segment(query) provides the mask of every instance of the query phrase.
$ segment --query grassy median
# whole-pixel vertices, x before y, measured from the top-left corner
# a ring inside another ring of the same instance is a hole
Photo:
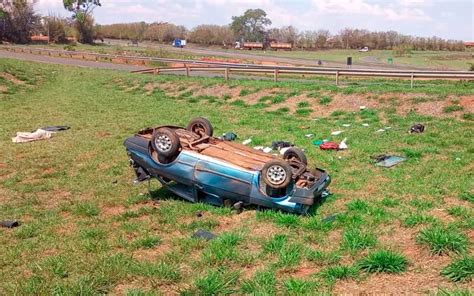
[[[109,293],[135,295],[176,294],[191,295],[232,294],[289,295],[337,293],[468,293],[472,284],[474,223],[473,214],[473,124],[471,107],[474,85],[467,82],[421,82],[411,91],[404,82],[378,80],[372,85],[353,83],[337,88],[325,81],[272,83],[268,81],[232,80],[226,83],[222,79],[135,75],[119,72],[49,65],[0,59],[0,220],[19,219],[22,225],[13,229],[0,228],[0,294],[41,295],[45,294],[90,295]],[[133,175],[122,143],[126,137],[145,127],[164,124],[185,125],[194,116],[205,116],[213,123],[216,135],[232,130],[239,136],[238,142],[252,137],[252,145],[270,145],[273,140],[288,140],[305,149],[310,165],[326,169],[333,179],[330,189],[333,194],[315,208],[312,215],[304,217],[273,211],[257,211],[252,206],[239,215],[229,209],[185,202],[151,183],[151,195],[147,184],[132,186]],[[71,125],[71,130],[58,133],[48,140],[16,145],[9,140],[18,131],[29,131],[47,125]],[[380,154],[403,155],[407,160],[390,169],[376,167],[371,157]],[[329,138],[338,142],[347,136],[349,149],[344,151],[321,151],[312,141]],[[190,238],[197,228],[209,230],[219,235],[214,241]],[[419,121],[427,127],[423,134],[408,134],[409,127]],[[329,134],[335,130],[343,130],[337,137]],[[437,112],[429,112],[429,106],[437,106]]]

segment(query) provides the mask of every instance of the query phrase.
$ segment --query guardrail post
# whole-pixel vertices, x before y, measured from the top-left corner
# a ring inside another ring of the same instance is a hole
[[[185,64],[185,69],[186,77],[189,77],[190,73],[190,69],[189,69],[188,65]]]
[[[411,88],[413,88],[414,80],[414,73],[411,73]]]
[[[339,84],[339,71],[336,71],[336,86],[340,85]]]
[[[227,82],[229,79],[229,68],[225,68],[224,77]]]
[[[279,70],[278,69],[274,69],[274,82],[278,82],[278,78]]]

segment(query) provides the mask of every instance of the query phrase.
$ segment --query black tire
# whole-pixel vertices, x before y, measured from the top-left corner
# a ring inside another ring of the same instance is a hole
[[[213,128],[211,123],[206,118],[200,117],[198,117],[193,119],[188,123],[187,130],[195,133],[202,136],[206,135],[212,137],[213,133]]]
[[[290,148],[286,150],[282,158],[288,161],[295,160],[306,165],[307,165],[307,160],[306,156],[303,151],[297,148]]]
[[[155,130],[152,137],[152,142],[151,142],[153,149],[157,152],[158,156],[167,158],[171,158],[176,156],[179,152],[180,146],[180,141],[178,136],[172,129],[166,128],[160,128]]]
[[[292,178],[292,169],[290,165],[285,161],[280,160],[276,159],[270,161],[265,164],[262,170],[262,178],[265,184],[275,189],[284,188],[288,186]]]

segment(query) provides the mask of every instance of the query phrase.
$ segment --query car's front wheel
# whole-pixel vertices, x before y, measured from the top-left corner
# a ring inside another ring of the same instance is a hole
[[[291,180],[292,174],[292,169],[290,165],[285,161],[276,159],[270,161],[265,164],[262,170],[262,178],[265,184],[275,189],[284,188],[288,186]]]
[[[162,156],[166,158],[170,158],[174,157],[179,153],[180,145],[180,141],[178,135],[172,130],[168,128],[161,128],[154,131],[151,143],[153,148],[159,156]]]

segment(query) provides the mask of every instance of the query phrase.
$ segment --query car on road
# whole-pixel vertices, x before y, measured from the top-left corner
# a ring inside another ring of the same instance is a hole
[[[280,209],[294,213],[305,214],[312,205],[326,194],[331,179],[323,169],[309,170],[306,157],[302,151],[296,148],[290,148],[284,153],[283,158],[257,150],[239,143],[213,137],[213,127],[207,119],[199,117],[190,121],[187,127],[169,126],[161,126],[142,130],[125,140],[124,145],[128,154],[130,163],[136,174],[136,183],[155,178],[168,190],[191,202],[204,202],[219,206],[230,203]]]

